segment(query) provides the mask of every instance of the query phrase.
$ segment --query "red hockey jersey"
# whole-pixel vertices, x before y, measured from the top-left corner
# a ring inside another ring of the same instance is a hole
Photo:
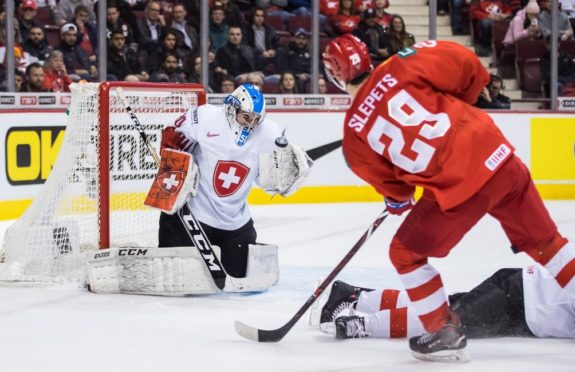
[[[472,51],[455,43],[443,41],[425,41],[403,50],[378,66],[358,92],[346,115],[344,126],[343,150],[347,163],[356,174],[374,187],[382,195],[399,200],[407,200],[412,196],[416,185],[425,188],[425,197],[434,197],[444,211],[462,203],[483,186],[512,154],[514,149],[486,113],[472,105],[489,80],[489,74]]]

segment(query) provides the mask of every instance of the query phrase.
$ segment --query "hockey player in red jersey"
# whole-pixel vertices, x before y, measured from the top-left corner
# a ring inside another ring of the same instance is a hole
[[[345,35],[329,42],[323,55],[326,72],[331,81],[351,94],[353,101],[345,116],[342,145],[345,159],[352,170],[384,196],[388,212],[399,215],[411,209],[390,244],[390,258],[427,333],[410,339],[410,348],[415,356],[422,359],[457,359],[463,355],[467,342],[456,313],[450,310],[439,272],[428,261],[428,257],[444,257],[481,218],[488,214],[499,220],[515,251],[526,253],[547,269],[569,296],[575,297],[575,247],[559,234],[532,181],[528,169],[514,153],[514,149],[487,114],[472,106],[489,79],[489,75],[473,52],[454,43],[443,41],[425,41],[403,50],[374,69],[371,65],[367,48],[363,42],[351,35]],[[413,197],[416,185],[424,189],[422,198],[414,206]]]
[[[457,293],[449,296],[450,308],[461,318],[461,326],[466,336],[470,338],[501,337],[547,337],[575,339],[575,299],[568,297],[548,271],[539,265],[535,264],[523,269],[505,268],[501,269],[468,292]],[[319,314],[320,330],[329,333],[335,331],[336,337],[340,339],[365,337],[392,338],[413,337],[424,331],[423,326],[404,290],[395,289],[373,290],[354,286],[337,280],[332,286],[328,299]]]

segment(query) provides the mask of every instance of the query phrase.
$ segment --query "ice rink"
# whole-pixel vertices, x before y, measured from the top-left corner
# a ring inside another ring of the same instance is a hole
[[[340,341],[313,328],[303,319],[277,344],[259,344],[245,340],[235,333],[233,325],[236,318],[256,327],[274,329],[284,325],[310,296],[319,277],[327,275],[360,237],[383,208],[383,203],[352,203],[304,205],[254,206],[252,210],[260,241],[279,244],[281,276],[279,283],[265,293],[246,295],[219,295],[178,298],[126,295],[101,295],[90,293],[76,285],[42,288],[0,287],[0,372],[82,372],[261,371],[490,371],[520,372],[533,371],[575,371],[575,340],[506,338],[470,341],[468,348],[472,361],[467,364],[446,364],[421,362],[412,358],[406,340],[360,339]],[[446,258],[432,261],[442,274],[448,292],[468,290],[502,267],[522,267],[532,262],[525,254],[514,255],[509,248],[509,243],[495,220],[485,217]],[[387,255],[387,245],[402,219],[391,215],[338,277],[354,285],[397,288],[399,284]],[[551,202],[546,203],[561,232],[575,241],[575,202]],[[10,222],[1,222],[0,229],[1,238]]]

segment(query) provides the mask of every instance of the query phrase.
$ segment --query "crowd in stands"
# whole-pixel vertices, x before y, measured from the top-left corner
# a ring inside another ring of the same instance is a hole
[[[15,50],[17,90],[67,92],[72,81],[122,80],[158,82],[200,82],[201,58],[208,58],[209,92],[227,93],[243,82],[251,82],[261,87],[265,93],[308,93],[311,89],[310,77],[312,60],[310,40],[312,0],[209,0],[209,53],[201,57],[199,32],[200,0],[108,0],[106,12],[106,41],[98,40],[96,15],[97,3],[93,0],[16,0]],[[547,39],[550,33],[550,0],[445,0],[438,0],[438,15],[450,13],[452,30],[455,35],[470,33],[476,44],[476,53],[482,57],[492,52],[494,23],[507,22],[509,26],[502,44],[508,47],[523,39]],[[392,55],[416,42],[414,35],[408,32],[402,15],[388,13],[389,0],[318,0],[320,11],[320,50],[334,36],[352,32],[367,44],[374,65],[381,63]],[[575,0],[560,0],[562,10],[559,27],[561,41],[572,40],[573,32],[570,20],[575,14]],[[107,76],[98,76],[98,48],[106,48]],[[0,59],[5,55],[5,13],[2,9],[0,16]],[[321,76],[318,82],[320,92],[339,93],[337,88]],[[5,67],[0,68],[0,81],[5,81]]]

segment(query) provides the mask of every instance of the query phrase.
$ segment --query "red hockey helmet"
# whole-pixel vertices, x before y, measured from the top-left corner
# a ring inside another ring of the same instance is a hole
[[[327,44],[325,51],[323,54],[323,59],[327,76],[335,85],[344,90],[347,83],[362,74],[370,72],[373,68],[370,58],[367,46],[358,38],[350,34],[346,34],[333,40]]]

